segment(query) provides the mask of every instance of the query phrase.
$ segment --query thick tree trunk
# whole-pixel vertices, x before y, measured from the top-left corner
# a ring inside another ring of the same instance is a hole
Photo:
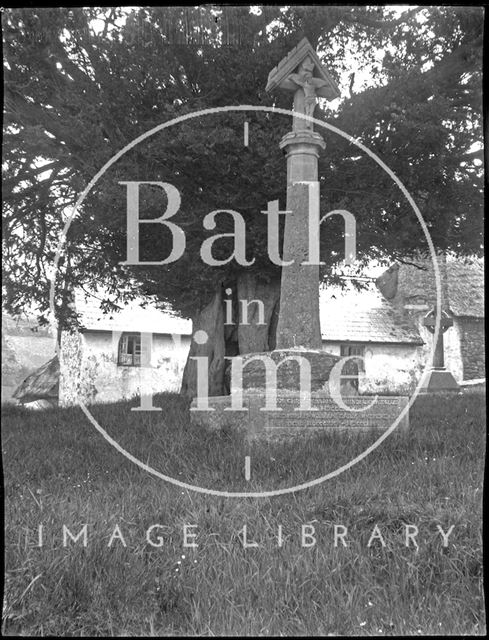
[[[193,319],[192,340],[182,379],[181,394],[189,398],[194,398],[197,394],[197,363],[190,358],[197,356],[207,357],[209,364],[208,389],[209,396],[229,394],[229,382],[224,373],[229,364],[225,357],[230,357],[240,354],[268,351],[275,349],[275,339],[279,306],[280,280],[267,282],[251,274],[241,274],[235,285],[226,288],[226,300],[232,299],[232,314],[229,313],[229,303],[224,304],[222,288],[218,290],[209,304],[202,309]],[[208,336],[207,342],[202,345],[195,342],[194,337],[197,330],[204,330]],[[262,306],[252,300],[260,300],[263,304],[263,313],[258,309]],[[247,307],[247,319],[243,310],[246,303],[250,303]],[[263,319],[264,325],[258,324]]]
[[[239,352],[241,354],[260,352],[272,350],[275,346],[275,340],[276,322],[272,322],[278,314],[278,308],[280,293],[280,280],[268,282],[257,279],[253,274],[245,273],[238,278],[237,289],[239,316],[238,334]],[[263,305],[253,301],[255,300],[261,301]],[[257,324],[262,322],[266,324]]]
[[[182,379],[181,394],[189,398],[197,397],[197,362],[191,357],[206,357],[208,361],[208,396],[224,395],[224,368],[225,364],[224,313],[221,287],[218,289],[210,303],[201,310],[192,320],[192,340]],[[197,331],[205,331],[208,337],[204,344],[199,344],[194,338]]]

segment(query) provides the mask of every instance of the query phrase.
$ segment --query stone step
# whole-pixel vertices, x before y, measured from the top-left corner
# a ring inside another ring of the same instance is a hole
[[[239,397],[234,397],[235,404],[233,408],[233,396],[208,397],[208,410],[199,410],[198,402],[194,399],[191,405],[191,421],[211,430],[227,428],[242,430],[248,439],[264,438],[269,439],[306,436],[323,431],[354,431],[377,430],[384,431],[390,427],[408,403],[408,396],[350,396],[341,398],[345,406],[341,406],[327,393],[310,393],[310,406],[313,410],[300,409],[301,393],[291,391],[285,392],[280,390],[276,394],[268,392],[246,392],[242,394],[242,404]],[[407,429],[409,424],[409,415],[405,413],[398,428]],[[277,410],[272,409],[275,403]]]

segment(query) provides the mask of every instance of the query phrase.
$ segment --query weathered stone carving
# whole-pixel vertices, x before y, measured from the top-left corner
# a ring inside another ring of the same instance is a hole
[[[294,110],[298,112],[312,117],[317,101],[317,89],[328,84],[324,79],[313,77],[314,63],[308,55],[298,68],[298,72],[290,74],[287,79],[299,88],[294,97]],[[306,128],[312,130],[314,125],[311,121],[304,119],[294,119],[294,130]],[[299,121],[303,122],[302,126]]]

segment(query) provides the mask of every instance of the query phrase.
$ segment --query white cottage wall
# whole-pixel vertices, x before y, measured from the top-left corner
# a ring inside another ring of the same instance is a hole
[[[65,353],[60,384],[60,404],[67,405],[77,403],[76,394],[86,403],[111,402],[150,392],[154,394],[162,391],[179,392],[183,371],[190,346],[190,336],[153,334],[152,338],[151,367],[118,366],[118,344],[121,333],[100,331],[86,331],[78,335],[78,340],[74,336],[65,339],[65,347],[71,346],[70,350]]]
[[[359,393],[406,394],[412,393],[419,379],[423,369],[424,363],[422,347],[416,345],[390,344],[384,343],[380,344],[370,343],[364,345],[364,375],[359,378]],[[323,341],[323,350],[339,356],[341,352],[341,344]]]
[[[419,380],[423,369],[422,348],[416,345],[378,344],[366,345],[364,358],[365,366],[365,378],[360,380],[359,391],[365,393],[375,393],[408,395],[413,392]]]
[[[461,344],[462,346],[462,338],[460,324],[458,319],[454,318],[454,325],[448,329],[444,335],[444,349],[445,365],[447,369],[449,369],[458,383],[462,382],[464,378],[464,370]]]

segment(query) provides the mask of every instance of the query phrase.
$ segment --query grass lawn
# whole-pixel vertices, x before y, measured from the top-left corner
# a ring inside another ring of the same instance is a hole
[[[8,634],[77,636],[94,635],[356,635],[485,634],[481,545],[482,489],[485,442],[485,396],[473,394],[448,398],[419,398],[411,412],[410,432],[394,434],[352,469],[314,488],[271,498],[228,498],[204,495],[165,482],[138,468],[107,443],[78,408],[32,412],[14,408],[4,408],[3,449],[6,532],[6,575],[3,631]],[[316,478],[341,466],[375,440],[371,433],[349,437],[327,433],[301,443],[248,445],[235,433],[206,434],[189,424],[188,406],[176,395],[154,397],[162,413],[129,412],[130,402],[93,407],[92,412],[102,426],[127,450],[163,473],[187,483],[224,491],[258,491],[287,487]],[[63,545],[63,524],[75,537],[87,523],[87,536]],[[251,456],[251,480],[244,479],[244,456]],[[439,527],[446,533],[453,527],[445,547]],[[187,525],[187,542],[199,547],[184,547],[184,526]],[[337,534],[346,534],[334,544],[335,524]],[[39,525],[44,536],[39,547]]]

